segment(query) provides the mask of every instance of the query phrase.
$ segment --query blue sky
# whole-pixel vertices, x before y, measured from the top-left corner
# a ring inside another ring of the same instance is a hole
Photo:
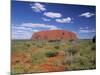
[[[92,37],[96,35],[96,25],[95,21],[96,15],[95,6],[91,6],[77,5],[61,4],[49,3],[33,2],[14,1],[12,1],[11,12],[11,16],[12,32],[12,39],[30,39],[33,33],[34,34],[36,32],[44,30],[68,30],[76,33],[78,38],[81,39],[89,39],[94,38]]]

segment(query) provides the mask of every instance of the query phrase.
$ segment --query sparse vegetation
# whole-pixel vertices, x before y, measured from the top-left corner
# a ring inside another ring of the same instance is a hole
[[[96,67],[96,47],[95,43],[92,42],[92,40],[76,40],[78,41],[73,44],[73,42],[71,41],[56,41],[50,42],[46,41],[42,41],[32,40],[34,41],[28,40],[12,40],[12,64],[11,71],[12,69],[12,74],[25,73],[29,73],[44,72],[61,71],[78,70],[91,69],[95,69]]]

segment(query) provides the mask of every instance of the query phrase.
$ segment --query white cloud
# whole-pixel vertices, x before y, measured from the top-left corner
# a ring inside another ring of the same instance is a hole
[[[79,33],[95,33],[97,31],[95,29],[91,29],[91,28],[87,26],[85,27],[80,27],[79,29]]]
[[[35,32],[38,32],[40,30],[35,30],[37,29],[31,31]]]
[[[19,32],[16,31],[12,33],[12,39],[30,39],[31,37],[32,32],[27,31]]]
[[[48,30],[59,30],[62,29],[55,26],[53,26]]]
[[[17,25],[16,27],[16,25],[12,25],[12,39],[30,39],[33,33],[38,31],[40,30],[33,29],[29,27],[22,26],[22,23],[21,25]]]
[[[80,28],[80,30],[84,28],[80,27],[79,30]]]
[[[51,12],[44,12],[44,14],[46,17],[53,18],[58,18],[62,17],[61,13]]]
[[[31,30],[31,28],[27,28],[22,26],[13,26],[12,29],[17,30]]]
[[[41,19],[44,21],[51,21],[51,19],[43,18]]]
[[[30,39],[33,33],[38,32],[40,30],[36,30],[26,31],[22,30],[18,29],[20,30],[12,30],[12,39]]]
[[[71,23],[72,19],[69,17],[65,18],[59,19],[56,19],[56,22],[63,23]]]
[[[87,29],[91,29],[88,27],[81,27],[78,29],[82,30],[82,29],[86,30]]]
[[[54,25],[49,25],[38,23],[24,23],[20,26],[22,26],[29,28],[27,27],[35,28],[46,28],[51,30],[52,29],[60,29]]]
[[[88,27],[82,27],[84,28],[80,27],[79,29],[79,33],[92,33],[96,32],[95,29],[91,29]]]
[[[80,15],[78,15],[84,17],[89,18],[95,15],[94,13],[86,12],[84,13],[83,13]]]
[[[96,31],[94,29],[90,30],[86,30],[82,29],[83,30],[79,30],[79,33],[94,33]]]
[[[36,12],[46,11],[44,10],[46,10],[45,5],[38,3],[33,3],[35,4],[30,4],[32,9]]]

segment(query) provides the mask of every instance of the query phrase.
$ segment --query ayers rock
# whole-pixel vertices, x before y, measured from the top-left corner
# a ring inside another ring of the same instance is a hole
[[[76,40],[77,39],[77,35],[73,32],[62,30],[44,30],[46,31],[42,31],[36,32],[33,34],[31,39],[34,40]]]

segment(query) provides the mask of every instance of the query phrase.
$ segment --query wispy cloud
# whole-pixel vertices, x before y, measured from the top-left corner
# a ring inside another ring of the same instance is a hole
[[[57,26],[53,26],[48,29],[50,30],[60,30],[62,28],[55,27]]]
[[[43,18],[41,19],[44,21],[51,21],[51,19]]]
[[[13,26],[12,29],[17,30],[31,30],[31,28],[27,28],[22,26]]]
[[[95,15],[94,13],[86,12],[84,13],[83,13],[78,16],[83,17],[89,18]]]
[[[26,31],[19,30],[22,32],[20,32],[16,30],[17,31],[13,31],[12,34],[12,39],[30,39],[31,37],[32,32]]]
[[[56,22],[63,23],[71,23],[72,19],[69,17],[66,18],[56,19]]]
[[[82,29],[89,29],[89,27],[80,27],[79,29],[81,30]]]
[[[24,23],[20,26],[23,26],[28,28],[32,27],[30,28],[46,28],[51,30],[52,29],[61,29],[59,28],[54,25],[50,25],[38,23]]]
[[[80,33],[91,33],[95,32],[94,28],[93,30],[79,30]]]
[[[35,4],[30,4],[31,8],[36,12],[46,11],[44,10],[46,10],[45,5],[44,5],[40,3],[33,3]]]
[[[43,29],[44,28],[48,30],[57,30],[62,28],[59,28],[53,25],[49,25],[37,23],[22,23],[22,24],[15,26],[17,25],[12,25],[12,39],[30,39],[33,33],[34,34],[36,32],[41,31],[37,28],[39,28]]]
[[[95,29],[91,29],[88,27],[83,27],[85,28],[80,27],[79,32],[80,33],[93,33],[97,31]]]
[[[40,31],[38,30],[27,27],[21,25],[23,24],[20,25],[15,26],[17,25],[12,25],[12,39],[30,39],[32,34],[35,32]]]
[[[44,14],[46,17],[53,18],[61,18],[62,17],[61,13],[53,12],[44,12]]]

